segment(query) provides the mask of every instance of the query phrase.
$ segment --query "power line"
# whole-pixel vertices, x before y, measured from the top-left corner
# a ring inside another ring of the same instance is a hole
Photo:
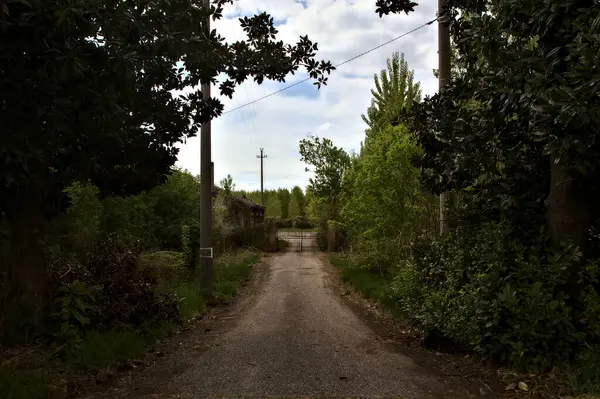
[[[387,45],[393,42],[411,34],[425,27],[434,23],[439,18],[436,18],[419,26],[379,45],[361,53],[334,66],[336,69],[339,67],[359,58],[369,53]],[[254,100],[236,107],[230,110],[223,112],[222,115],[235,111],[260,101],[289,89],[305,82],[312,78],[308,77],[304,79],[284,87],[283,88]]]

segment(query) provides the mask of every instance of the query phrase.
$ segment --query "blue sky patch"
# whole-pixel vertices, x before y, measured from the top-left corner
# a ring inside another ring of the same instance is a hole
[[[319,92],[316,86],[310,81],[306,81],[283,91],[278,95],[285,97],[301,97],[309,99],[315,99],[319,97]],[[289,85],[290,84],[284,83],[279,83],[275,85],[274,90],[279,90]]]
[[[273,22],[275,27],[279,26],[284,25],[287,23],[287,19],[280,19],[274,18],[274,22]]]
[[[308,7],[308,1],[306,0],[295,0],[296,3],[298,3],[302,4],[304,9],[307,9]]]

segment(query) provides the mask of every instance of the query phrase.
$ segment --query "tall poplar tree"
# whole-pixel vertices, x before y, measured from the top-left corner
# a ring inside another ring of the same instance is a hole
[[[387,61],[387,68],[382,70],[379,74],[374,75],[374,87],[371,91],[373,97],[370,106],[367,110],[367,114],[362,116],[363,121],[368,125],[367,136],[373,131],[379,130],[388,123],[395,123],[403,109],[409,109],[412,104],[421,100],[421,90],[419,82],[414,82],[414,71],[409,70],[408,64],[404,59],[404,54],[396,52]]]

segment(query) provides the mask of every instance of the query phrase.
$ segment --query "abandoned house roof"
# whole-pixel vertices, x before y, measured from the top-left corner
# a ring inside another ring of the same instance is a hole
[[[264,212],[265,208],[265,207],[256,203],[249,199],[244,195],[240,196],[234,196],[228,197],[232,199],[231,200],[244,205],[251,209],[251,210],[260,211]],[[213,189],[214,196],[220,193],[223,189],[215,185]]]
[[[244,196],[239,197],[235,196],[234,199],[239,201],[245,204],[251,208],[252,209],[256,209],[263,210],[266,208],[265,207],[254,202]]]

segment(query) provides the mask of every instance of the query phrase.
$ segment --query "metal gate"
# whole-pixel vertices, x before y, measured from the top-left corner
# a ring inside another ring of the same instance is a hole
[[[319,247],[317,241],[317,231],[308,229],[286,228],[277,230],[277,237],[279,248],[284,251],[309,252],[318,251]]]

